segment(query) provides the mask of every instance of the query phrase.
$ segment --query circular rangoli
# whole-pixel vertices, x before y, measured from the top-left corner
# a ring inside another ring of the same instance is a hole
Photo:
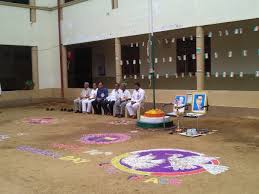
[[[127,153],[118,156],[112,159],[112,163],[114,166],[122,171],[130,173],[139,175],[158,176],[180,176],[197,174],[205,172],[208,172],[215,175],[223,172],[229,169],[228,167],[220,165],[217,157],[212,157],[199,153],[186,150],[174,149],[151,149],[149,150],[144,150]]]

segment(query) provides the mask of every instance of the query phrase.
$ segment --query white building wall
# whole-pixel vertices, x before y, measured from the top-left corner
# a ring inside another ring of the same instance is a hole
[[[144,34],[148,32],[148,0],[119,0],[119,8],[112,10],[111,5],[111,0],[92,0],[69,6],[64,8],[64,17],[62,23],[63,27],[62,31],[64,44],[73,44],[118,37],[130,36],[138,34]],[[39,51],[38,55],[39,71],[39,85],[40,89],[47,88],[56,88],[60,87],[60,76],[58,44],[57,11],[45,11],[37,10],[37,23],[30,24],[30,14],[29,9],[7,6],[0,6],[0,21],[1,25],[0,36],[0,44],[11,45],[38,46]],[[219,0],[207,0],[206,2],[202,0],[191,0],[187,1],[177,0],[154,0],[154,27],[155,31],[162,31],[199,25],[203,25],[255,18],[259,17],[258,9],[259,5],[259,0],[249,0],[245,1],[237,0],[231,0],[227,1]],[[220,39],[218,37],[212,40],[212,55],[215,50],[222,52],[226,49],[225,44],[232,45],[234,56],[231,60],[235,60],[231,64],[226,57],[218,60],[212,59],[212,72],[235,71],[246,71],[253,74],[258,68],[258,57],[255,52],[258,46],[254,40],[258,40],[258,34],[252,34],[243,35],[238,42],[228,37]],[[176,49],[174,44],[172,47],[161,47],[157,52],[157,56],[161,61],[163,57],[167,58],[166,63],[159,63],[157,66],[157,72],[162,75],[166,73],[174,74],[176,69]],[[110,46],[106,43],[102,51],[109,57],[105,59],[107,76],[114,76],[114,45]],[[140,54],[142,61],[141,70],[141,74],[147,74],[148,68],[145,61],[146,57],[146,47],[140,49]],[[237,47],[247,47],[244,45],[249,45],[247,58],[236,58],[236,53],[240,53]],[[36,0],[36,6],[56,6],[56,0]],[[176,31],[174,36],[180,37],[187,34],[177,34],[180,32]],[[168,57],[172,56],[174,62],[168,63]],[[94,48],[93,54],[100,52],[98,48]],[[94,76],[96,76],[96,69],[93,69]],[[93,57],[93,64],[95,67],[95,60]],[[249,36],[249,40],[245,37]]]
[[[40,6],[51,7],[57,6],[57,0],[36,0],[36,6]]]
[[[37,46],[39,50],[38,55],[39,84],[39,89],[48,88],[56,88],[60,87],[60,75],[59,64],[58,41],[57,16],[57,11],[51,11],[53,12],[37,10],[37,19],[36,23],[30,23],[30,12],[28,8],[23,8],[7,6],[0,6],[0,21],[1,25],[0,36],[0,44],[5,45],[33,46]],[[45,1],[39,0],[36,3]],[[48,0],[49,3],[54,1]]]
[[[111,5],[111,0],[92,0],[70,6],[64,8],[63,33],[63,38],[64,44],[71,44],[94,41],[98,40],[142,34],[148,33],[148,0],[119,0],[119,8],[112,10]],[[259,17],[258,6],[259,8],[259,0],[249,0],[245,1],[237,0],[231,0],[227,1],[223,0],[206,0],[190,0],[186,1],[180,0],[153,0],[154,18],[154,27],[155,31],[162,31],[195,26],[204,25],[250,19]]]

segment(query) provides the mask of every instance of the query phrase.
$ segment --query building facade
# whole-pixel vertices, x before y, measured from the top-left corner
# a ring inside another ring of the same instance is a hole
[[[1,56],[1,46],[5,49],[9,46],[25,46],[31,48],[31,58],[28,63],[31,63],[31,78],[35,84],[34,90],[29,91],[19,90],[3,92],[0,101],[5,102],[18,99],[29,99],[49,97],[60,97],[62,84],[64,88],[64,95],[68,98],[76,95],[83,82],[88,81],[93,82],[102,80],[110,89],[117,80],[127,82],[130,88],[137,80],[147,91],[147,101],[151,101],[149,66],[147,59],[148,34],[150,30],[149,19],[149,0],[83,0],[61,1],[61,14],[62,68],[60,66],[60,59],[58,29],[58,19],[57,0],[32,0],[19,4],[11,2],[0,1],[0,20],[2,25],[0,35],[0,58]],[[152,10],[153,14],[153,26],[155,38],[155,67],[157,95],[157,102],[170,102],[175,94],[188,93],[195,90],[204,90],[208,92],[209,104],[217,106],[248,107],[259,108],[259,46],[259,0],[237,1],[209,0],[205,2],[201,0],[182,1],[178,0],[153,0]],[[23,81],[17,77],[23,70],[14,73],[15,62],[10,62],[14,68],[5,68],[6,62],[1,64],[0,81],[3,89],[10,87],[11,82],[15,85]]]

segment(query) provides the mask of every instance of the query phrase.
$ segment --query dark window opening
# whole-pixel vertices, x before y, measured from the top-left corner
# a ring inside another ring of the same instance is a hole
[[[29,4],[29,0],[1,0],[1,1],[14,3],[23,4]]]
[[[122,59],[123,63],[122,70],[123,75],[128,75],[126,76],[133,75],[138,75],[140,74],[140,70],[139,57],[140,59],[139,51],[139,47],[123,46],[122,47]]]
[[[194,37],[192,41],[190,38],[186,38],[184,42],[183,39],[177,39],[177,56],[176,54],[177,67],[176,72],[179,74],[183,73],[186,75],[190,73],[192,73],[194,75],[196,71],[196,40]],[[205,57],[204,55],[205,61],[205,73],[207,72],[211,72],[211,41],[209,37],[205,37]],[[195,53],[195,59],[194,56],[193,56]]]
[[[88,47],[78,47],[76,48],[68,48],[67,57],[68,55],[68,61],[67,59],[68,65],[68,87],[71,88],[81,88],[83,87],[83,83],[87,81],[91,84],[92,84],[92,49]]]
[[[31,51],[31,47],[25,46],[12,46],[0,45],[0,80],[1,86],[3,91],[19,90],[26,89],[26,87],[25,83],[32,82],[32,70]]]

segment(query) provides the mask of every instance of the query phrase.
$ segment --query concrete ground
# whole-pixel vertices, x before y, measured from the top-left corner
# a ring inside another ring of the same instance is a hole
[[[259,110],[251,109],[225,108],[211,108],[208,115],[200,120],[200,127],[207,128],[215,134],[194,138],[190,138],[177,135],[169,135],[167,130],[145,130],[137,128],[132,120],[126,120],[130,123],[114,125],[119,119],[108,116],[85,115],[59,111],[46,111],[46,107],[62,107],[61,103],[44,104],[14,108],[0,108],[0,133],[2,142],[0,138],[0,194],[28,194],[32,193],[61,194],[120,194],[135,193],[146,194],[163,194],[168,193],[187,194],[254,194],[258,193],[259,167]],[[213,175],[207,172],[190,176],[166,177],[165,180],[175,180],[167,184],[161,182],[162,178],[153,176],[149,177],[140,176],[136,178],[130,178],[132,174],[118,170],[110,164],[111,159],[122,154],[134,151],[160,148],[184,149],[205,154],[209,156],[219,157],[221,165],[228,166],[229,170],[218,175]],[[128,134],[132,138],[127,141],[119,143],[104,145],[92,145],[82,144],[79,140],[82,135],[93,133],[110,133],[112,132]],[[29,146],[33,148],[50,151],[77,158],[86,159],[81,163],[77,164],[70,160],[53,159],[47,156],[17,149],[18,146]],[[26,123],[25,119],[34,117],[54,117],[53,123],[40,125]],[[195,120],[184,119],[184,127],[195,127]],[[93,150],[99,151],[86,152]]]

